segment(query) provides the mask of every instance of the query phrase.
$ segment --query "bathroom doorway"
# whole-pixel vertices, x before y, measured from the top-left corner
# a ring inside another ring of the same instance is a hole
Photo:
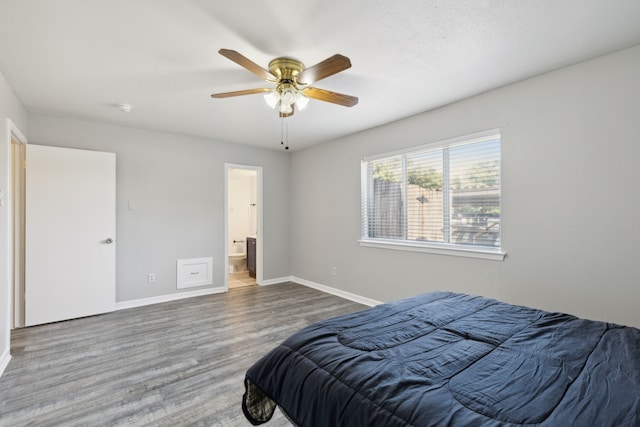
[[[262,282],[262,202],[261,167],[232,164],[225,164],[225,187],[226,191],[225,204],[225,230],[226,288],[230,289],[248,286],[254,286]]]

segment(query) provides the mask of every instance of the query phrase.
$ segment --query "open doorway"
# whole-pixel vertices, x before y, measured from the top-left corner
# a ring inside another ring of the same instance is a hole
[[[10,136],[10,174],[9,195],[8,199],[11,229],[11,246],[9,254],[10,258],[8,263],[10,276],[11,302],[11,308],[12,314],[11,318],[12,328],[24,327],[25,323],[25,197],[25,149],[27,141],[23,134],[12,122],[8,121]]]
[[[225,187],[226,192],[225,203],[225,237],[226,281],[227,289],[249,286],[254,286],[262,282],[262,237],[261,229],[262,221],[261,168],[252,166],[225,164]]]

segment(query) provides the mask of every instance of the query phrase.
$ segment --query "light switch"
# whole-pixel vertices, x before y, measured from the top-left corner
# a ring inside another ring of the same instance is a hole
[[[135,202],[131,201],[128,201],[128,210],[131,211],[135,211]]]

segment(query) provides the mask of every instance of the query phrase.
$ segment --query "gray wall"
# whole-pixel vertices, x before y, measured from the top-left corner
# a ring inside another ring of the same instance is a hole
[[[290,276],[290,193],[289,188],[290,154],[275,150],[268,150],[190,137],[36,114],[29,114],[29,143],[114,152],[117,156],[117,218],[117,301],[127,301],[181,292],[176,289],[176,259],[213,256],[213,286],[224,286],[224,163],[232,163],[261,166],[263,170],[264,263],[263,268],[264,281]],[[148,272],[156,273],[156,283],[147,283]],[[128,210],[128,201],[135,203],[135,211]]]
[[[640,46],[626,50],[511,85],[407,119],[292,154],[292,270],[293,276],[374,299],[386,301],[439,289],[485,295],[520,304],[577,314],[586,317],[640,326],[640,83]],[[360,161],[362,157],[494,128],[502,129],[503,247],[508,255],[503,262],[361,247],[356,243],[360,236]],[[331,276],[332,266],[337,266],[338,275]]]
[[[10,182],[9,171],[11,156],[11,143],[6,119],[10,119],[23,135],[27,135],[27,112],[8,84],[3,74],[0,71],[0,189],[4,195],[4,202],[0,210],[0,366],[7,360],[9,353],[10,330],[12,323],[10,318],[12,301],[11,297],[12,275],[8,262],[10,247],[10,237],[12,233],[9,214],[9,186]]]

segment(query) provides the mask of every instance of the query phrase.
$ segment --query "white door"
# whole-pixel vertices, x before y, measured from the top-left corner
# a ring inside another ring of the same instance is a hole
[[[113,311],[115,307],[115,154],[92,151],[32,145],[26,146],[25,267],[25,325],[28,326]]]

